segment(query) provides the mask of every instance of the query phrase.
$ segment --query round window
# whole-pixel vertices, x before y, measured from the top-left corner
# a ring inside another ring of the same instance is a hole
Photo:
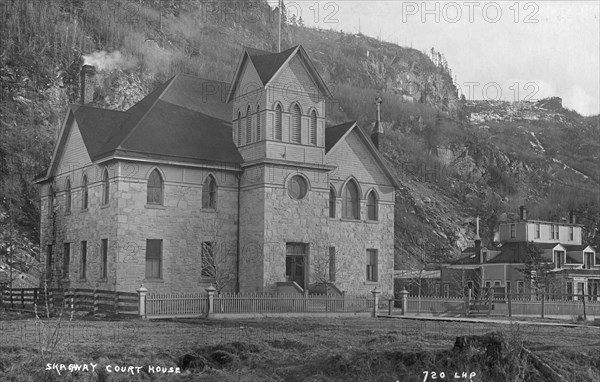
[[[288,193],[290,197],[296,200],[303,199],[306,194],[308,189],[306,180],[301,176],[295,175],[288,181]]]

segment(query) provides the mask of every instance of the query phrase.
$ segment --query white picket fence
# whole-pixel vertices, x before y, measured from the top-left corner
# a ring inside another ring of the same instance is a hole
[[[270,314],[275,313],[279,314],[290,313],[367,313],[373,311],[374,301],[373,296],[349,295],[340,296],[336,295],[269,294],[244,294],[228,293],[214,294],[211,299],[207,293],[194,293],[190,294],[153,294],[145,297],[145,312],[139,313],[148,319],[167,318],[180,318],[206,316],[209,312],[213,314]]]
[[[206,314],[208,307],[208,299],[206,293],[190,293],[186,294],[155,294],[146,296],[145,305],[146,310],[145,315],[148,318],[173,318],[178,317],[182,318],[189,317],[195,317]]]
[[[214,313],[349,313],[368,312],[372,310],[374,301],[372,296],[347,296],[325,295],[275,294],[271,295],[259,294],[221,294],[214,297]]]

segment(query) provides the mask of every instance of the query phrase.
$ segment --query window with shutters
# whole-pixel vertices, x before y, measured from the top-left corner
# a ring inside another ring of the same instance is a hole
[[[311,113],[310,120],[310,144],[315,145],[317,144],[317,114],[315,110],[314,109]]]
[[[275,118],[274,135],[274,139],[277,140],[281,141],[282,139],[282,108],[280,104],[277,104],[275,112]]]
[[[145,277],[148,279],[160,279],[162,276],[162,240],[158,239],[146,239],[146,272]]]
[[[291,141],[294,143],[301,143],[301,114],[300,107],[296,103],[292,108],[292,122],[291,137]]]
[[[249,106],[247,107],[246,122],[246,144],[250,144],[252,141],[252,124],[251,107]]]
[[[147,186],[147,204],[158,205],[163,205],[163,181],[161,176],[158,170],[154,169],[151,173],[148,179]]]

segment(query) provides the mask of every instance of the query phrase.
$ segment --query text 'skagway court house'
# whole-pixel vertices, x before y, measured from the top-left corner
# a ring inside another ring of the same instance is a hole
[[[211,284],[224,291],[302,293],[307,291],[362,294],[377,288],[388,293],[392,290],[394,247],[394,199],[398,185],[377,151],[381,130],[378,122],[370,138],[353,122],[325,127],[325,102],[332,96],[301,45],[276,54],[245,48],[231,85],[184,75],[173,77],[125,112],[84,106],[93,89],[94,67],[84,66],[82,73],[82,103],[68,109],[47,174],[37,182],[42,185],[41,243],[52,284],[133,292],[141,283],[152,292],[183,292],[202,291]]]

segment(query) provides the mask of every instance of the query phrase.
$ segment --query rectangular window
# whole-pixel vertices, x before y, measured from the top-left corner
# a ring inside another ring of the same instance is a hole
[[[540,238],[540,223],[536,223],[535,226],[535,238],[538,239]]]
[[[558,240],[559,238],[559,229],[558,225],[554,225],[554,224],[550,226],[551,234],[551,239],[554,240]]]
[[[589,252],[585,252],[584,255],[584,264],[585,269],[591,269],[594,264],[594,254]]]
[[[68,278],[69,276],[69,272],[70,252],[70,243],[64,243],[63,262],[63,273],[62,277],[64,278]]]
[[[449,292],[449,286],[451,286],[447,283],[446,282],[443,286],[444,296],[446,298],[448,298],[450,293]]]
[[[101,242],[101,273],[100,271],[101,278],[105,279],[107,278],[107,274],[108,244],[108,239],[102,239]]]
[[[494,287],[500,287],[501,285],[501,281],[494,281]]]
[[[518,288],[517,292],[520,294],[523,294],[524,292],[524,281],[520,280],[518,282]]]
[[[491,281],[485,281],[485,286],[486,288],[490,288],[491,286]]]
[[[571,281],[567,281],[566,286],[566,294],[568,295],[567,298],[568,300],[572,300],[573,298],[573,282]]]
[[[515,238],[516,236],[516,224],[510,224],[510,238]]]
[[[145,277],[148,279],[160,279],[162,276],[161,270],[162,256],[162,240],[158,239],[146,239],[146,272]]]
[[[216,277],[216,269],[214,261],[214,251],[213,253],[214,246],[214,242],[203,242],[201,249],[201,277],[204,278],[211,278],[211,279]]]
[[[511,281],[507,281],[506,284],[506,292],[507,294],[511,293]]]
[[[367,249],[367,264],[366,268],[367,274],[367,281],[378,281],[378,273],[377,275],[378,267],[378,254],[377,249]]]
[[[436,296],[440,296],[440,289],[441,285],[438,283],[437,282],[434,286],[435,290],[434,288],[434,295]]]
[[[81,244],[81,252],[80,267],[81,265],[80,274],[80,278],[82,279],[86,279],[87,267],[87,241],[82,241]]]
[[[53,271],[52,272],[53,266],[53,258],[52,254],[53,246],[51,245],[47,245],[47,251],[46,264],[47,268],[46,269],[46,277],[51,280]]]
[[[571,226],[569,228],[569,240],[572,241],[574,240],[574,228],[575,227]]]
[[[554,252],[555,260],[555,268],[558,269],[562,268],[564,252],[562,251],[556,251]]]
[[[336,251],[335,247],[331,246],[333,247],[329,247],[329,281],[333,282],[336,281]]]

